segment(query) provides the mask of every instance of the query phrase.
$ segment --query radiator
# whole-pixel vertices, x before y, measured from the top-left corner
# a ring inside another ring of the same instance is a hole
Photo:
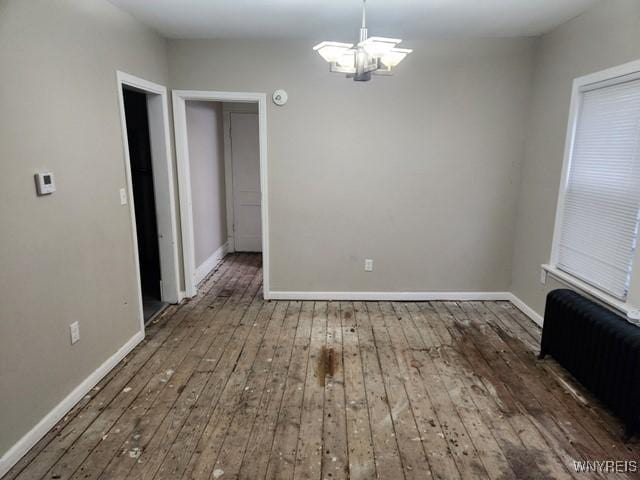
[[[608,407],[625,423],[627,436],[637,432],[640,425],[640,328],[627,322],[624,318],[570,290],[563,289],[550,292],[547,297],[541,344],[540,359],[549,354],[554,358]]]

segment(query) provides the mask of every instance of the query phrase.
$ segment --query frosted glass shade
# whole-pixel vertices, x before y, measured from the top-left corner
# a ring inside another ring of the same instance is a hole
[[[412,52],[412,49],[393,48],[384,54],[381,58],[381,62],[388,68],[392,68],[398,65],[408,54]]]
[[[401,39],[397,39],[381,37],[371,37],[358,44],[371,56],[374,57],[381,57],[392,49],[401,42]]]
[[[354,67],[355,63],[355,50],[349,49],[350,50],[346,50],[336,62],[339,66],[347,68],[350,67]]]
[[[312,48],[319,53],[327,62],[337,62],[354,44],[335,42],[326,41],[320,43]]]

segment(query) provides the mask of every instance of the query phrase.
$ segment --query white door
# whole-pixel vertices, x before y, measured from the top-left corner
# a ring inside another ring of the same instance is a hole
[[[234,238],[235,250],[241,252],[262,252],[261,231],[261,199],[260,176],[259,141],[259,130],[258,115],[254,113],[231,113],[230,129],[233,182],[233,194]]]

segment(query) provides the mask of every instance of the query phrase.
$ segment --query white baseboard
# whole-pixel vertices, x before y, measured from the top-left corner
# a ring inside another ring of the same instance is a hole
[[[4,475],[62,418],[109,372],[135,347],[144,339],[144,332],[140,331],[133,336],[121,348],[94,371],[29,431],[0,458],[0,478]]]
[[[513,295],[509,292],[313,292],[291,291],[270,291],[266,298],[276,300],[319,300],[356,301],[435,301],[439,300],[448,301],[474,301],[478,300],[489,301],[510,300]]]
[[[542,327],[543,325],[543,317],[530,307],[518,297],[511,292],[509,300],[512,303],[527,316],[532,320],[539,326]]]
[[[199,266],[195,269],[194,278],[195,285],[198,285],[218,264],[225,256],[228,252],[228,242],[225,242],[221,247],[217,249],[214,253]]]
[[[265,299],[280,300],[306,300],[327,301],[331,300],[340,301],[456,301],[509,301],[539,326],[543,325],[543,317],[511,292],[314,292],[292,291],[272,291],[265,294]]]

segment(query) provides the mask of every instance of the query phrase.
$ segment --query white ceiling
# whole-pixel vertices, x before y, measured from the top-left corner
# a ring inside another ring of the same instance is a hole
[[[169,38],[309,38],[351,41],[358,35],[361,4],[359,0],[109,0],[114,4],[129,12],[141,21]],[[370,34],[414,38],[441,36],[530,36],[544,33],[583,12],[599,0],[368,0],[367,15]]]

